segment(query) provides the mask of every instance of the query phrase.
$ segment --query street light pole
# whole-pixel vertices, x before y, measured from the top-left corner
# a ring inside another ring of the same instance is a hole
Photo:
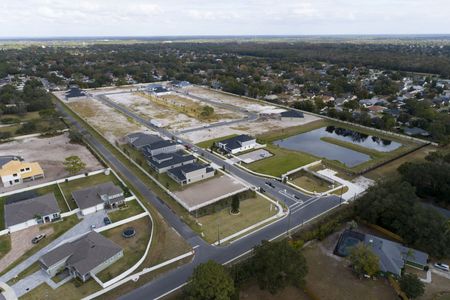
[[[291,210],[289,210],[288,218],[288,222],[287,231],[286,233],[289,238],[290,236],[290,230],[291,214]]]

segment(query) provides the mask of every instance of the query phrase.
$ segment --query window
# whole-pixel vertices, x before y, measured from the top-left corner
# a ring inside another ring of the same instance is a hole
[[[15,173],[14,172],[13,177],[17,177],[18,175],[19,174]]]
[[[14,182],[17,183],[19,182],[19,179],[15,179]]]
[[[24,170],[29,171],[30,171],[30,168],[28,167]]]
[[[22,168],[21,170],[20,168],[20,172],[25,172],[25,169]]]

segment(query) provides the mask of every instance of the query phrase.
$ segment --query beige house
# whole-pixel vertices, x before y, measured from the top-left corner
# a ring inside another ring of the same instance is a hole
[[[44,178],[44,173],[39,163],[35,162],[25,162],[17,160],[11,160],[0,166],[0,175],[2,183],[4,187],[8,187],[31,181],[42,178]]]

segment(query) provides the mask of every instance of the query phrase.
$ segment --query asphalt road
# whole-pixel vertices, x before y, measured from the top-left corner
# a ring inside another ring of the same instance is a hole
[[[69,115],[64,113],[70,122],[79,129],[89,144],[99,152],[112,167],[118,170],[120,174],[138,190],[146,201],[155,207],[163,217],[195,250],[195,255],[191,262],[165,273],[156,279],[119,298],[130,300],[147,299],[156,299],[186,283],[196,266],[211,259],[221,263],[226,263],[246,253],[263,240],[270,240],[282,235],[287,234],[288,230],[299,226],[340,205],[341,201],[339,197],[333,196],[319,198],[308,196],[278,181],[270,180],[250,174],[232,165],[225,165],[227,171],[247,182],[255,186],[264,186],[265,192],[278,201],[283,201],[290,209],[290,213],[283,218],[226,246],[212,246],[203,240],[184,223],[180,220],[178,216],[165,204],[137,177],[97,140],[86,132],[83,126]],[[164,129],[156,128],[150,123],[136,115],[113,103],[108,104],[145,125],[169,137],[174,135]],[[196,151],[207,159],[219,165],[223,165],[224,161],[214,155],[195,146],[191,145]],[[265,185],[266,180],[272,182],[274,188]],[[63,113],[62,104],[58,103],[58,107]]]

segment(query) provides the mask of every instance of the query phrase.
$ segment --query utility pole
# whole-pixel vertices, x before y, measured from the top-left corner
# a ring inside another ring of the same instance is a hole
[[[291,210],[289,210],[288,218],[288,222],[287,231],[286,233],[289,238],[290,236],[290,230],[291,214]]]
[[[220,241],[220,217],[218,217],[217,230],[217,238],[218,244],[219,246],[221,242]]]

